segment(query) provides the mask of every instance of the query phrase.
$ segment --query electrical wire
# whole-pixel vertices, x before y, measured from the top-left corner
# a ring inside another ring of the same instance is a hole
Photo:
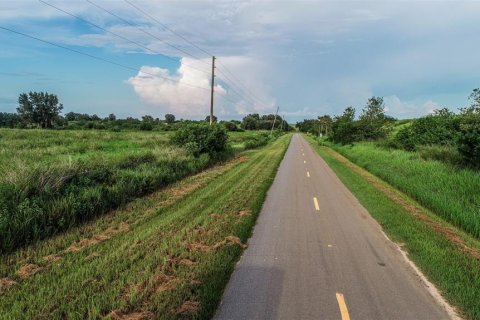
[[[151,33],[140,27],[121,17],[107,9],[97,4],[90,0],[84,0],[87,2],[101,10],[112,16],[144,33],[169,46],[170,47],[175,49],[189,56],[190,57],[200,61],[200,62],[205,63],[197,57],[182,49],[162,39]]]
[[[25,33],[4,27],[0,26],[0,29],[26,37],[50,45],[69,51],[85,56],[89,57],[96,60],[111,64],[125,69],[132,70],[138,73],[138,69],[133,67],[129,66],[107,59],[100,57],[87,53],[74,49],[61,45],[45,40],[39,38]],[[182,82],[178,80],[163,76],[158,75],[144,71],[140,71],[140,73],[146,74],[156,78],[160,78],[187,86],[204,90],[210,90],[210,88],[201,87],[188,83]]]
[[[95,27],[105,32],[113,35],[128,42],[140,47],[152,53],[161,55],[166,58],[175,62],[178,62],[178,60],[162,53],[151,49],[135,41],[109,30],[98,25],[81,17],[60,8],[46,1],[42,0],[38,0],[38,1],[55,9],[77,19]],[[183,63],[181,64],[185,66],[196,70],[205,73],[210,74],[205,71],[189,65]]]
[[[167,26],[151,15],[140,8],[138,6],[127,0],[123,0],[125,2],[135,9],[161,26],[166,30],[170,31],[173,34],[179,37],[190,44],[191,45],[202,52],[210,56],[214,55],[205,50],[200,47],[180,34],[171,29]]]

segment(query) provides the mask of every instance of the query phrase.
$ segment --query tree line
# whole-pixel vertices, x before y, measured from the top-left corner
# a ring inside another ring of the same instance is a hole
[[[117,119],[116,115],[112,113],[103,118],[95,114],[91,115],[86,113],[69,112],[62,115],[63,106],[56,95],[45,92],[31,92],[19,94],[17,113],[12,113],[0,112],[0,127],[9,128],[32,128],[55,129],[68,129],[72,130],[81,129],[93,129],[119,131],[124,130],[140,130],[147,131],[156,130],[163,131],[176,130],[186,123],[203,122],[201,121],[186,120],[182,119],[178,120],[172,113],[165,114],[164,119],[155,118],[149,115],[145,115],[140,119],[129,117],[125,119]],[[221,124],[229,131],[256,130],[270,130],[275,124],[275,128],[286,131],[293,130],[281,116],[271,114],[267,115],[249,114],[240,121],[236,120],[224,121],[219,121],[215,115],[212,122]],[[209,122],[211,116],[206,116],[204,121]]]
[[[432,114],[412,120],[397,120],[385,114],[385,105],[383,98],[374,96],[367,101],[358,118],[356,116],[356,109],[350,106],[345,109],[342,114],[332,117],[327,115],[314,119],[307,119],[296,124],[299,130],[317,135],[327,135],[329,140],[334,143],[347,144],[364,141],[373,141],[384,147],[415,151],[422,147],[438,146],[443,147],[435,156],[437,160],[447,161],[459,163],[474,167],[480,167],[480,89],[476,88],[468,97],[469,103],[468,107],[460,108],[457,114],[446,108],[434,110]]]

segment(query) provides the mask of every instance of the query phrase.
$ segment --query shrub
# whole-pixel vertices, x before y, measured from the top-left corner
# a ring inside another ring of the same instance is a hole
[[[410,151],[416,150],[417,146],[426,145],[451,145],[455,144],[459,135],[459,117],[452,114],[437,114],[435,115],[431,115],[414,120],[410,126],[400,129],[394,139],[397,146],[403,149]]]
[[[140,130],[143,131],[152,131],[153,129],[153,125],[151,123],[147,122],[142,122],[142,124],[140,126]]]
[[[181,127],[175,132],[171,138],[171,142],[175,145],[186,148],[190,153],[198,157],[202,153],[214,154],[215,153],[225,151],[227,147],[228,136],[226,130],[223,126],[215,124],[211,125],[204,123],[191,123]]]
[[[480,114],[470,114],[464,116],[460,125],[460,135],[458,141],[458,151],[462,156],[465,163],[472,166],[476,167],[480,167]]]

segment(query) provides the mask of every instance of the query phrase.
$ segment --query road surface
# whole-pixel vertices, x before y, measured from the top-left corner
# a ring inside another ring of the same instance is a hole
[[[448,313],[434,298],[395,245],[384,236],[380,227],[341,182],[301,135],[295,133],[268,194],[247,249],[237,265],[224,294],[215,319],[418,319],[449,319]]]

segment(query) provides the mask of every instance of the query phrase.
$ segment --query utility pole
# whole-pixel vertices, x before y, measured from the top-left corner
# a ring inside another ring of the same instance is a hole
[[[212,56],[212,66],[211,85],[211,96],[210,115],[210,125],[214,124],[213,123],[213,113],[214,95],[214,90],[215,66],[215,56]]]
[[[277,116],[279,110],[279,106],[277,106],[277,108],[274,120],[271,131],[271,136],[273,133],[273,131],[275,124]]]

